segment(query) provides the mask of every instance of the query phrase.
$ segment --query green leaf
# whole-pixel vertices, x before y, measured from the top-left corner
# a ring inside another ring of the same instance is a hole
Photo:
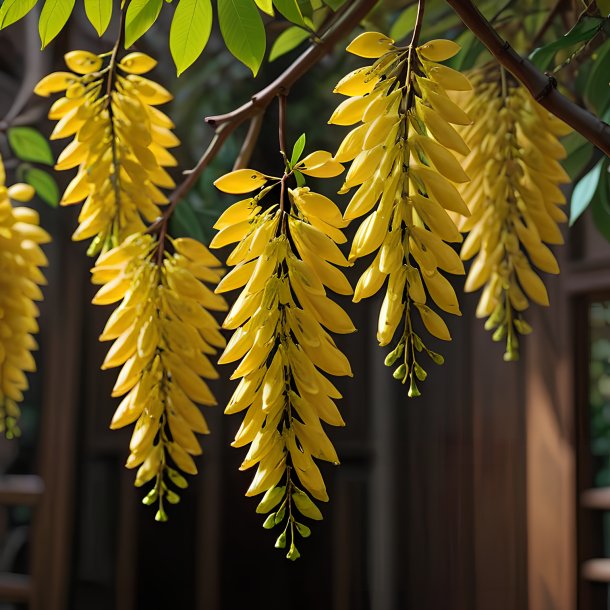
[[[273,1],[271,0],[255,0],[255,2],[259,9],[266,13],[267,14],[273,17],[274,16]]]
[[[333,11],[337,11],[343,4],[345,4],[346,0],[324,0],[324,4],[331,8]]]
[[[473,67],[479,56],[485,48],[482,42],[470,30],[466,30],[454,41],[462,47],[460,51],[455,56],[445,63],[452,68],[459,71],[464,71]]]
[[[610,87],[609,83],[610,67],[610,40],[607,40],[596,50],[592,57],[592,64],[590,69],[585,91],[584,96],[589,106],[593,108],[598,115],[601,115],[610,102]]]
[[[43,135],[36,130],[30,127],[13,127],[7,130],[8,140],[12,150],[16,157],[23,161],[35,162],[53,166],[54,160],[49,144]]]
[[[603,164],[603,160],[600,160],[576,185],[573,191],[571,199],[569,224],[571,227],[589,205],[596,191],[599,182]]]
[[[113,4],[112,0],[85,0],[85,10],[87,17],[100,37],[102,36],[107,29],[112,15]]]
[[[294,174],[296,181],[298,187],[302,187],[305,186],[306,182],[303,174],[299,171],[298,170],[294,170]]]
[[[29,13],[36,4],[38,0],[5,0],[0,9],[0,30],[18,21],[28,13]]]
[[[608,171],[610,161],[606,158],[603,163],[602,175],[599,182],[599,187],[596,192],[591,203],[592,215],[593,220],[596,227],[605,238],[610,242],[610,175]]]
[[[534,50],[530,55],[530,60],[541,70],[546,70],[553,59],[557,51],[574,45],[580,42],[584,42],[590,40],[599,30],[604,21],[597,17],[587,17],[585,16],[568,32],[560,39]]]
[[[562,161],[562,165],[570,177],[573,182],[577,180],[589,163],[593,154],[594,148],[592,144],[585,138],[577,132],[572,132],[561,141],[566,149],[567,157]]]
[[[301,13],[304,19],[309,19],[313,18],[314,8],[309,0],[297,0],[298,6]]]
[[[170,221],[171,237],[192,237],[203,243],[207,242],[205,234],[197,217],[188,200],[185,199],[179,202],[172,215]]]
[[[30,168],[24,171],[24,178],[25,182],[31,185],[35,189],[38,196],[45,202],[52,207],[57,207],[59,203],[60,193],[56,182],[52,175],[45,171],[37,168]]]
[[[74,8],[75,0],[46,0],[40,15],[39,24],[39,32],[42,45],[42,48],[46,47],[59,33],[63,28],[71,14]]]
[[[266,38],[264,26],[260,15],[253,0],[218,0],[218,16],[222,35],[228,49],[234,56],[251,70],[254,76],[257,74],[265,54]]]
[[[282,32],[273,43],[269,56],[269,61],[271,62],[294,49],[311,35],[310,33],[298,26],[291,26]]]
[[[211,31],[213,10],[210,0],[180,0],[172,21],[169,40],[170,48],[177,70],[178,76],[196,60],[203,51],[208,41]]]
[[[406,37],[408,33],[412,31],[415,23],[418,7],[416,4],[404,9],[394,23],[390,31],[389,35],[393,40],[398,41]]]
[[[293,167],[299,160],[302,154],[306,144],[306,135],[304,132],[297,140],[294,144],[290,162],[290,166]]]
[[[273,3],[277,10],[288,20],[297,25],[304,26],[305,24],[302,13],[296,0],[273,0]]]
[[[305,492],[295,488],[296,490],[292,495],[292,499],[297,509],[305,516],[315,520],[322,520],[323,518],[322,514],[319,509]]]
[[[610,0],[596,0],[596,3],[602,16],[610,16]]]
[[[150,29],[157,19],[161,10],[163,4],[163,0],[132,0],[128,7],[125,19],[125,48],[129,48],[132,45],[145,33]]]

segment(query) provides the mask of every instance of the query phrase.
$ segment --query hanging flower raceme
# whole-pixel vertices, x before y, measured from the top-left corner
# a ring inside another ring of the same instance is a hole
[[[74,137],[58,158],[56,170],[68,170],[78,166],[78,173],[68,186],[61,200],[62,206],[84,202],[79,218],[79,226],[72,237],[76,240],[94,239],[88,252],[93,255],[116,246],[128,236],[145,230],[144,221],[151,222],[161,214],[158,206],[168,202],[160,188],[172,188],[175,183],[164,168],[175,165],[176,161],[167,149],[178,145],[179,141],[172,132],[173,122],[155,107],[172,99],[171,94],[158,84],[142,76],[156,66],[155,60],[141,53],[132,53],[117,62],[114,53],[104,68],[105,54],[100,56],[84,51],[72,51],[64,57],[70,72],[57,72],[44,77],[34,90],[38,95],[47,96],[61,91],[65,94],[50,107],[49,118],[58,121],[50,139]]]
[[[8,439],[19,435],[18,419],[20,414],[18,403],[23,400],[23,392],[29,387],[26,373],[35,371],[36,367],[32,352],[38,347],[33,335],[38,332],[37,318],[40,312],[35,302],[43,299],[39,286],[47,283],[40,269],[49,263],[39,245],[50,242],[50,235],[40,227],[39,216],[35,210],[25,207],[13,207],[11,202],[29,202],[35,194],[34,188],[26,184],[16,184],[7,188],[4,167],[0,157],[0,430]]]
[[[463,263],[448,242],[461,242],[462,238],[448,211],[467,216],[470,212],[453,184],[468,181],[468,177],[452,152],[467,154],[469,149],[451,124],[471,125],[470,117],[448,97],[446,90],[469,90],[471,85],[464,75],[438,63],[455,55],[460,47],[449,40],[434,40],[420,46],[396,47],[391,39],[379,33],[371,32],[358,36],[346,49],[353,54],[376,60],[372,65],[355,70],[341,80],[333,91],[348,96],[331,115],[330,124],[357,125],[344,139],[335,156],[338,162],[351,162],[341,193],[358,187],[343,215],[350,220],[366,215],[355,236],[350,255],[351,261],[374,253],[374,259],[356,285],[354,301],[373,296],[388,282],[380,314],[377,337],[381,346],[389,345],[398,331],[398,343],[386,359],[387,366],[398,364],[393,376],[409,384],[409,396],[419,396],[416,380],[424,381],[426,373],[417,359],[417,353],[424,351],[437,363],[442,363],[442,356],[427,348],[414,327],[413,313],[417,311],[427,331],[443,341],[451,338],[446,323],[433,307],[461,316],[456,293],[444,273],[464,274]]]
[[[477,317],[487,317],[485,328],[494,330],[493,339],[497,341],[506,340],[505,361],[518,359],[519,335],[531,332],[531,327],[521,316],[531,300],[545,306],[549,304],[547,291],[535,268],[548,273],[560,273],[557,261],[546,244],[562,244],[563,240],[558,224],[567,220],[561,206],[567,202],[558,185],[570,181],[559,162],[567,153],[557,138],[570,132],[569,128],[534,101],[530,94],[507,75],[503,78],[499,67],[494,65],[480,70],[472,76],[474,90],[460,95],[457,101],[473,116],[480,117],[475,129],[463,129],[462,134],[471,151],[464,161],[465,170],[474,177],[471,183],[460,188],[462,196],[470,203],[472,216],[460,221],[460,230],[469,233],[462,246],[461,255],[464,261],[476,256],[467,276],[466,291],[473,291],[483,288],[477,310]]]
[[[270,513],[264,524],[265,529],[280,525],[283,529],[276,542],[278,548],[289,548],[287,557],[294,560],[300,556],[295,543],[295,528],[302,537],[309,536],[310,530],[299,515],[315,520],[323,518],[313,499],[329,501],[325,484],[314,458],[339,464],[338,456],[321,423],[343,427],[344,422],[335,404],[341,395],[325,375],[352,376],[349,362],[328,333],[349,333],[356,330],[346,312],[326,295],[326,288],[340,294],[351,294],[352,290],[346,276],[334,265],[347,266],[348,262],[336,244],[346,242],[341,229],[346,226],[336,205],[327,198],[302,187],[280,194],[280,204],[264,208],[264,198],[277,183],[265,187],[269,177],[252,170],[239,170],[216,180],[216,186],[226,193],[244,193],[262,187],[258,194],[228,207],[215,225],[220,231],[210,244],[213,248],[239,242],[226,261],[236,267],[218,284],[217,293],[244,287],[222,326],[235,331],[219,361],[223,364],[241,360],[231,379],[241,379],[225,411],[229,414],[246,411],[232,446],[251,445],[240,469],[258,468],[246,496],[264,495],[257,509],[258,513]],[[337,175],[343,168],[326,153],[311,154],[296,167],[304,174],[323,176]]]
[[[226,344],[210,311],[227,311],[225,300],[211,291],[203,282],[216,284],[221,276],[220,263],[201,243],[189,238],[169,239],[173,252],[163,249],[155,236],[133,235],[121,245],[101,255],[92,271],[94,284],[104,284],[93,300],[94,304],[105,305],[122,301],[110,317],[100,338],[104,341],[114,341],[101,368],[122,367],[112,393],[116,397],[124,396],[111,422],[111,428],[117,429],[136,422],[130,444],[130,454],[126,464],[128,468],[138,468],[135,485],[140,486],[154,480],[153,487],[143,500],[145,504],[158,504],[156,520],[167,520],[164,502],[175,503],[179,501],[177,490],[188,486],[183,474],[196,474],[197,470],[193,456],[202,453],[195,433],[208,433],[207,423],[197,405],[215,405],[216,401],[204,379],[217,379],[217,373],[209,358]]]

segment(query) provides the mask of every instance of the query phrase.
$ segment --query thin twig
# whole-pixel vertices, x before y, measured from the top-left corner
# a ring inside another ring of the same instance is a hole
[[[248,166],[258,139],[263,124],[264,112],[259,112],[251,118],[249,128],[243,142],[242,146],[233,166],[233,171],[245,168]]]
[[[541,72],[528,60],[522,57],[506,42],[500,36],[470,0],[446,0],[465,24],[507,70],[528,89],[535,99],[544,107],[573,128],[610,157],[610,126],[583,108],[569,100],[557,90],[555,78]]]

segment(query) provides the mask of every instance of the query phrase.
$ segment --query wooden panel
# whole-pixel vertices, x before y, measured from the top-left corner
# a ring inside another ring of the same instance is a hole
[[[576,495],[574,441],[573,360],[572,355],[570,303],[563,290],[562,278],[546,278],[552,310],[533,306],[528,312],[534,331],[525,341],[525,363],[527,418],[527,508],[528,530],[528,569],[530,610],[573,610],[576,604],[575,515]]]
[[[471,331],[472,351],[470,381],[472,389],[474,470],[473,481],[474,507],[474,562],[472,567],[476,581],[475,605],[477,609],[511,610],[527,607],[527,533],[525,515],[525,424],[523,378],[523,363],[505,363],[502,358],[505,346],[494,343],[480,321]]]
[[[413,608],[420,610],[459,610],[475,607],[474,538],[472,401],[471,396],[471,350],[467,338],[472,330],[467,303],[463,318],[448,320],[454,341],[447,343],[425,340],[429,347],[445,355],[445,365],[439,366],[424,358],[422,364],[429,374],[426,382],[421,385],[422,398],[408,399],[403,387],[389,379],[380,378],[379,383],[387,383],[392,393],[391,409],[396,412],[395,494],[399,538],[394,554],[398,576],[392,609]]]

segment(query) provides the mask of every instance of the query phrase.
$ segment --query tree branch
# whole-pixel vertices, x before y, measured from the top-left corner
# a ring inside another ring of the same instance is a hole
[[[254,95],[251,100],[233,111],[223,115],[211,116],[205,119],[206,123],[216,128],[215,134],[208,147],[193,169],[189,171],[184,181],[170,195],[170,201],[162,216],[149,227],[149,232],[159,231],[166,225],[178,202],[189,192],[205,169],[221,148],[228,137],[244,122],[262,113],[279,94],[286,95],[291,87],[296,82],[333,49],[335,44],[352,31],[371,10],[378,0],[356,0],[336,14],[335,18],[326,31],[289,67],[269,85]]]
[[[528,60],[520,56],[507,42],[503,40],[470,0],[447,0],[447,2],[461,18],[464,23],[481,41],[501,64],[517,79],[525,86],[539,103],[582,135],[610,157],[610,126],[586,110],[569,100],[557,90],[555,79],[541,72]]]
[[[264,116],[263,112],[259,112],[258,114],[254,115],[250,121],[249,129],[245,137],[239,154],[233,166],[233,171],[247,167],[251,158],[261,130]]]

